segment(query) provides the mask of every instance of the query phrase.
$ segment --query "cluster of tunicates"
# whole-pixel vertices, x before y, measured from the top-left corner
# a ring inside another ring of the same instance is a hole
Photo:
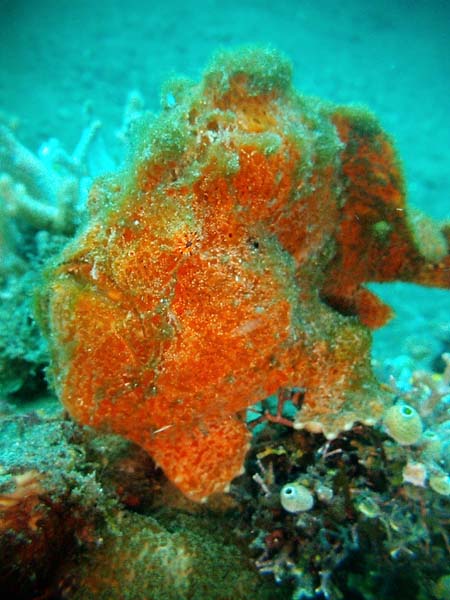
[[[432,429],[424,429],[423,421],[418,411],[407,403],[401,402],[390,407],[385,413],[383,422],[387,432],[397,443],[403,446],[417,446],[418,458],[421,460],[408,460],[403,472],[404,482],[424,487],[426,480],[431,489],[441,495],[450,496],[450,477],[440,465],[444,454],[444,446],[442,436]]]

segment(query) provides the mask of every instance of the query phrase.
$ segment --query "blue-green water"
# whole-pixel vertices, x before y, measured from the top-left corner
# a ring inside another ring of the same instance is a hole
[[[20,118],[22,139],[35,148],[43,139],[53,136],[60,138],[69,148],[76,143],[83,122],[83,111],[90,110],[102,120],[110,135],[119,124],[126,96],[130,89],[140,88],[150,109],[158,109],[160,84],[172,73],[198,77],[212,54],[218,47],[251,43],[271,44],[285,52],[293,61],[295,84],[303,93],[321,96],[339,103],[363,103],[371,108],[394,138],[405,165],[411,200],[435,216],[448,217],[449,161],[450,4],[445,0],[376,0],[372,2],[321,0],[243,0],[184,2],[153,0],[103,1],[95,3],[85,0],[44,0],[36,4],[28,0],[3,0],[0,4],[0,108]]]

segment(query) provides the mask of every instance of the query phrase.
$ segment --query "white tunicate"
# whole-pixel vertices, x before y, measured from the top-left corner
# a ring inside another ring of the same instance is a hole
[[[294,513],[302,512],[310,510],[314,504],[314,499],[313,495],[309,489],[297,482],[293,482],[285,485],[281,490],[280,495],[280,501],[282,506],[287,512]]]
[[[424,487],[427,477],[427,471],[426,467],[423,463],[410,460],[409,459],[402,471],[403,483],[409,483],[416,486]]]

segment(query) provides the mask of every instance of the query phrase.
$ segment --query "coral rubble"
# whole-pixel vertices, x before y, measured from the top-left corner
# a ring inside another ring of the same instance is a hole
[[[375,424],[391,396],[380,387],[370,369],[370,329],[383,325],[391,315],[389,309],[363,286],[367,282],[400,280],[450,287],[449,231],[405,206],[401,169],[389,139],[372,116],[363,109],[339,107],[297,94],[292,88],[289,62],[272,50],[247,49],[218,55],[197,85],[179,79],[163,88],[163,112],[157,119],[143,118],[134,135],[129,157],[122,171],[96,181],[89,196],[89,222],[51,266],[39,309],[51,346],[53,383],[65,406],[76,421],[123,435],[146,449],[168,476],[190,499],[199,500],[226,489],[231,479],[241,472],[250,437],[242,415],[247,408],[281,389],[305,391],[294,425],[334,438],[357,422]]]
[[[242,514],[238,532],[250,543],[259,573],[280,582],[292,582],[292,599],[338,600],[344,598],[367,600],[398,597],[407,600],[427,600],[435,597],[432,591],[447,571],[450,548],[448,522],[449,498],[441,495],[430,486],[406,480],[403,475],[406,463],[421,450],[408,454],[402,446],[392,442],[378,429],[358,425],[331,442],[305,431],[283,431],[276,425],[271,425],[257,435],[247,460],[246,474],[232,483],[232,492],[240,503]],[[301,484],[314,498],[314,505],[304,512],[291,511],[285,504],[284,489]]]

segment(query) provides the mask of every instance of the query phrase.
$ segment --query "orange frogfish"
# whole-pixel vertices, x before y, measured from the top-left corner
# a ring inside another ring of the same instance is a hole
[[[290,63],[274,50],[248,48],[217,54],[198,85],[183,79],[172,80],[163,90],[161,115],[143,118],[132,133],[129,156],[121,171],[96,181],[90,193],[88,223],[49,268],[41,304],[52,355],[51,376],[58,395],[73,418],[81,423],[119,434],[142,446],[187,497],[198,501],[225,489],[242,468],[250,437],[245,420],[246,409],[282,389],[304,389],[304,399],[293,424],[333,438],[357,421],[371,425],[378,420],[389,397],[376,380],[370,365],[371,329],[385,324],[391,310],[364,286],[366,282],[402,280],[450,288],[449,226],[440,226],[405,205],[402,171],[391,142],[374,117],[362,108],[345,108],[301,95],[292,88]]]

